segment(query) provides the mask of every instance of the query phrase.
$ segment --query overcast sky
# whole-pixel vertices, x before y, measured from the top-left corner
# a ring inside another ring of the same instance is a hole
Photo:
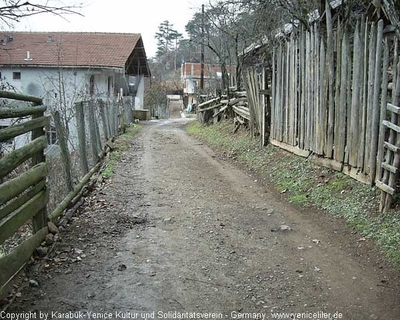
[[[77,31],[100,32],[141,33],[148,57],[154,56],[156,49],[156,41],[154,37],[160,23],[165,20],[169,20],[179,32],[184,33],[184,28],[186,24],[193,15],[195,11],[201,7],[202,0],[92,0],[82,0],[84,3],[84,7],[80,12],[85,16],[69,15],[66,16],[67,21],[61,18],[49,15],[38,15],[34,17],[25,18],[14,25],[15,31]],[[64,1],[66,3],[73,1]]]

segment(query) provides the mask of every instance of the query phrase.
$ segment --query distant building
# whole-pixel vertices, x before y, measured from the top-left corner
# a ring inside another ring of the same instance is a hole
[[[194,96],[198,91],[200,87],[201,73],[201,63],[195,62],[184,62],[181,67],[181,78],[183,86],[183,91],[189,98],[189,103],[193,103]],[[214,64],[204,64],[204,89],[209,91],[213,91],[217,90],[221,88],[221,84],[222,74],[221,66]],[[235,73],[234,70],[235,66],[227,66],[227,70],[230,80]]]

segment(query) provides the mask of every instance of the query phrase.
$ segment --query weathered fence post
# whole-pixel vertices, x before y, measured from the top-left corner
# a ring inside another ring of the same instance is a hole
[[[45,206],[38,211],[36,215],[32,219],[33,234],[38,232],[47,225],[47,207]],[[44,150],[42,150],[32,157],[32,167],[38,164],[46,161],[45,156]],[[45,136],[45,132],[42,126],[32,131],[32,141],[38,138]],[[42,117],[44,117],[44,111],[42,111],[32,115],[32,120]],[[46,193],[46,184],[42,190]],[[33,105],[41,105],[38,102]]]
[[[382,121],[386,119],[387,105],[388,77],[389,55],[390,50],[389,49],[389,42],[386,37],[384,45],[383,71],[381,89],[382,91],[380,117],[381,121],[379,135],[378,147],[377,164],[377,172],[375,181],[379,180],[382,176],[382,170],[381,166],[383,161],[384,153],[384,149],[385,131],[385,127],[382,123]]]
[[[354,167],[358,166],[357,165],[358,154],[359,134],[359,122],[360,112],[359,101],[360,89],[362,85],[362,81],[361,74],[362,65],[360,59],[362,49],[361,46],[361,42],[359,30],[359,24],[358,22],[354,34],[353,64],[352,94],[351,113],[351,117],[347,120],[350,122],[350,130],[348,134],[349,164]]]
[[[114,136],[113,125],[113,121],[112,106],[112,102],[109,98],[107,101],[105,110],[104,110],[107,115],[107,119],[108,133],[109,131],[110,138]]]
[[[78,137],[78,141],[79,155],[80,161],[81,173],[83,176],[87,174],[89,170],[87,158],[86,143],[86,139],[85,124],[84,115],[83,102],[79,102],[75,104],[76,114],[77,129]]]
[[[113,107],[113,120],[114,130],[114,134],[117,134],[121,119],[120,118],[120,110],[119,106],[118,101],[114,100]]]
[[[96,142],[97,153],[100,154],[102,150],[102,144],[100,132],[99,126],[97,113],[96,112],[96,108],[97,104],[93,101],[93,108],[95,124]]]
[[[53,116],[56,128],[57,137],[58,139],[61,152],[61,156],[64,168],[65,174],[66,183],[68,191],[70,193],[73,189],[73,184],[71,174],[71,163],[69,153],[66,136],[66,131],[60,117],[59,111],[54,111]]]
[[[381,77],[381,71],[382,49],[383,25],[383,21],[381,20],[378,22],[377,35],[376,51],[375,62],[374,79],[373,86],[373,97],[372,106],[373,110],[372,115],[373,113],[371,132],[372,130],[371,140],[370,163],[370,182],[372,186],[375,181],[377,159],[378,141],[379,134],[380,112],[379,101],[380,97]]]
[[[328,75],[328,127],[326,141],[326,155],[329,159],[333,157],[334,125],[335,108],[334,101],[334,81],[335,77],[334,54],[334,42],[333,35],[332,16],[329,2],[326,0],[326,12],[327,34],[327,48],[326,55],[327,53]]]
[[[375,71],[376,51],[376,34],[377,36],[376,29],[374,22],[371,27],[370,33],[369,54],[369,61],[368,80],[367,93],[368,91],[367,100],[367,117],[365,147],[364,170],[366,173],[370,173],[370,167],[371,145],[371,133],[373,114],[373,95],[374,75]]]
[[[108,98],[105,108],[104,112],[105,110],[107,125],[109,134],[109,138],[112,138],[114,135],[112,125],[112,108],[111,110],[112,105],[110,100]]]
[[[102,121],[103,129],[106,142],[110,137],[110,134],[108,129],[107,120],[107,114],[105,111],[105,105],[103,100],[98,100],[99,107],[100,113],[100,114]]]
[[[91,99],[88,103],[88,115],[89,125],[90,143],[93,157],[95,164],[99,159],[99,155],[97,147],[97,141],[96,126],[94,112],[94,103]]]

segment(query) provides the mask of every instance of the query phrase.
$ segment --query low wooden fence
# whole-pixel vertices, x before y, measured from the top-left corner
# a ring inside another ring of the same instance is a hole
[[[100,161],[110,149],[110,141],[120,132],[124,131],[126,126],[133,122],[132,110],[128,99],[113,100],[105,101],[100,99],[96,100],[80,101],[75,104],[75,117],[68,122],[72,124],[67,128],[61,119],[58,111],[53,112],[53,117],[56,128],[63,168],[64,178],[66,189],[62,190],[63,194],[63,198],[59,199],[56,206],[49,215],[50,220],[55,221],[62,213],[66,208],[74,204],[79,199],[84,187],[94,173],[97,172],[101,164]],[[76,132],[76,137],[72,136],[67,142],[65,131]],[[78,181],[74,186],[73,181]]]
[[[46,207],[49,197],[49,192],[46,186],[47,165],[45,161],[44,153],[47,143],[44,128],[49,122],[49,118],[43,115],[47,108],[42,105],[42,99],[4,92],[0,92],[0,97],[33,103],[32,106],[12,108],[7,106],[0,108],[0,119],[21,118],[31,118],[31,119],[0,130],[0,143],[31,132],[31,141],[20,148],[6,154],[0,158],[0,179],[5,180],[0,186],[0,246],[22,226],[31,219],[33,227],[33,235],[15,248],[7,255],[0,259],[0,292],[4,289],[9,281],[25,264],[30,258],[33,251],[42,241],[48,232],[47,225]],[[15,175],[11,173],[22,164],[27,164],[31,167],[21,174]]]
[[[23,121],[0,130],[0,143],[7,141],[21,135],[32,132],[32,141],[19,147],[15,150],[0,157],[0,178],[2,182],[0,186],[0,246],[8,239],[13,236],[18,229],[29,221],[32,222],[33,235],[13,249],[0,259],[0,294],[4,291],[10,281],[23,267],[30,258],[36,247],[40,245],[48,232],[47,221],[57,221],[64,211],[79,200],[93,174],[99,170],[102,164],[101,160],[110,149],[112,139],[133,121],[130,99],[123,99],[111,101],[96,100],[84,101],[75,104],[74,116],[67,121],[63,118],[58,110],[46,110],[52,117],[44,115],[46,107],[42,105],[42,99],[0,91],[0,98],[13,99],[32,103],[27,107],[0,107],[0,119],[24,117]],[[47,139],[44,129],[50,127],[50,117],[56,130],[57,140],[56,144],[47,146]],[[28,164],[31,168],[20,174],[9,174],[22,164]],[[58,166],[52,167],[52,162],[57,162]],[[52,149],[51,155],[44,155]],[[31,120],[26,119],[31,116]]]
[[[260,136],[262,146],[266,146],[269,136],[270,108],[270,98],[271,90],[269,89],[267,71],[262,65],[258,67],[249,67],[244,70],[244,80],[246,91],[230,91],[230,96],[224,95],[217,97],[212,97],[200,104],[197,111],[199,119],[204,125],[212,119],[214,123],[218,122],[223,115],[229,116],[233,116],[234,120],[234,128],[233,133],[237,132],[239,128],[243,126],[249,129],[252,136]]]
[[[204,124],[208,123],[212,119],[214,124],[219,121],[221,116],[227,111],[232,111],[234,116],[235,124],[235,132],[240,126],[248,123],[251,119],[248,104],[247,94],[244,90],[243,92],[232,92],[231,94],[232,98],[228,98],[225,94],[219,97],[214,97],[204,102],[199,105],[197,110],[200,121]]]

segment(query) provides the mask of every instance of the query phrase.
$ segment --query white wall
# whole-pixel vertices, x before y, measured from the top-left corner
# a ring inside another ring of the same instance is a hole
[[[86,100],[90,98],[90,77],[94,75],[93,97],[98,98],[107,98],[109,93],[113,96],[115,78],[123,74],[110,70],[101,70],[81,69],[77,70],[69,69],[64,69],[58,70],[54,68],[1,68],[1,73],[2,81],[11,85],[17,92],[43,98],[44,104],[50,108],[47,110],[58,110],[69,119],[69,126],[71,141],[71,145],[76,144],[77,138],[76,124],[73,118],[75,112],[74,103],[81,100]],[[18,137],[14,139],[14,147],[18,148],[27,143],[30,139]],[[20,72],[22,78],[18,79],[13,79],[13,72]],[[111,81],[109,86],[109,76]]]
[[[143,109],[144,107],[144,100],[145,82],[145,78],[146,77],[142,76],[137,77],[139,84],[137,88],[137,92],[135,98],[135,104],[134,108],[137,109]]]
[[[70,119],[69,127],[72,145],[77,141],[76,125],[73,118],[75,111],[74,106],[75,102],[90,99],[91,97],[104,99],[114,97],[119,92],[119,88],[116,88],[116,83],[120,83],[123,76],[122,70],[114,69],[71,69],[65,68],[59,70],[55,68],[0,68],[1,78],[15,88],[16,92],[26,94],[43,98],[44,104],[54,110],[64,110],[63,115]],[[145,82],[143,75],[137,78],[140,80],[136,97],[135,98],[135,108],[139,109],[143,108]],[[13,72],[21,72],[21,79],[13,79]],[[93,96],[91,94],[90,77],[94,76]],[[17,147],[25,144],[19,138],[15,140]]]
[[[85,99],[89,99],[89,80],[91,75],[94,75],[94,97],[105,98],[108,94],[108,77],[112,77],[112,89],[111,95],[114,95],[114,86],[115,78],[121,74],[111,70],[81,69],[62,69],[58,70],[54,68],[1,68],[2,79],[14,87],[17,92],[41,97],[45,99],[50,99],[50,101],[55,101],[59,100],[59,93],[65,90],[65,96],[70,102],[76,100]],[[13,72],[21,72],[21,80],[13,80]]]
[[[185,83],[184,93],[191,94],[195,93],[195,87],[194,80],[189,78],[185,78],[187,79],[184,79]]]

